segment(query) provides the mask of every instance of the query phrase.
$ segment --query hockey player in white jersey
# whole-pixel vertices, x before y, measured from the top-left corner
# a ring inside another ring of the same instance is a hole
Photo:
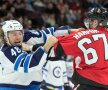
[[[57,42],[57,39],[55,37],[51,36],[47,39],[44,45],[45,46],[41,46],[36,49],[35,50],[35,46],[27,46],[28,51],[31,51],[34,47],[34,52],[30,53],[27,52],[22,50],[23,34],[24,34],[23,27],[18,21],[14,20],[10,20],[8,21],[4,21],[6,22],[2,23],[1,30],[0,29],[1,38],[3,38],[4,44],[1,49],[0,52],[0,90],[39,90],[39,88],[40,84],[43,79],[42,80],[42,75],[41,70],[43,66],[46,61],[47,55],[47,53],[52,46]]]
[[[66,67],[65,61],[62,59],[59,60],[58,58],[57,61],[50,61],[52,60],[47,61],[47,62],[43,68],[43,78],[45,82],[46,88],[46,89],[51,90],[49,89],[54,90],[65,90],[64,87],[68,86],[68,81]]]

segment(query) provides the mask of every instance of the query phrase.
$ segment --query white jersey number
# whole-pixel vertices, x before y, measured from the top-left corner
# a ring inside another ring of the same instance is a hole
[[[105,55],[105,60],[108,60],[108,55],[107,54],[108,48],[108,44],[107,39],[105,35],[106,34],[95,34],[97,35],[92,35],[94,41],[92,41],[92,40],[88,38],[84,38],[82,39],[78,42],[78,46],[82,51],[84,55],[85,61],[86,64],[90,65],[96,63],[98,59],[98,57],[97,53],[95,49],[91,47],[89,48],[85,48],[84,45],[85,43],[90,44],[95,41],[100,40],[98,39],[102,39],[104,45],[104,49],[105,53],[104,51]],[[93,55],[92,56],[92,58],[89,58],[88,55],[89,54]],[[97,44],[97,46],[98,46],[98,45]]]

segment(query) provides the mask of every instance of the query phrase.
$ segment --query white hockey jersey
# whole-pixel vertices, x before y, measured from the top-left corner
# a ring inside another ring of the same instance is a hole
[[[27,52],[23,52],[20,47],[9,47],[6,45],[5,45],[1,48],[0,55],[0,89],[2,90],[6,89],[4,90],[38,90],[41,83],[43,79],[42,76],[42,67],[46,61],[47,53],[45,53],[42,47],[40,47],[33,53],[28,54]],[[69,30],[69,26],[65,26],[67,27],[61,27],[56,29],[53,27],[45,29],[47,30],[37,31],[36,30],[34,31],[32,30],[24,33],[24,42],[35,45],[36,44],[45,43],[48,35],[50,34],[52,35],[59,36],[68,34]],[[41,54],[36,54],[39,53]]]
[[[36,85],[35,89],[29,89],[32,90],[39,90],[37,89],[36,88],[39,88],[39,86],[43,79],[42,77],[42,73],[41,70],[46,61],[47,54],[44,50],[43,47],[39,47],[34,53],[30,53],[28,54],[27,52],[23,52],[21,49],[21,47],[16,47],[12,46],[4,45],[1,49],[0,53],[0,90],[4,90],[4,88],[9,88],[5,90],[17,90],[15,89],[20,90],[30,90],[28,89],[30,84],[34,84]],[[2,88],[3,86],[3,89],[1,89]]]
[[[66,70],[66,66],[65,61],[61,60],[55,61],[51,61],[49,59],[43,68],[43,78],[45,81],[47,89],[48,88],[52,88],[51,87],[55,89],[53,90],[57,89],[58,90],[63,90],[63,87],[65,83],[68,83],[67,74]]]

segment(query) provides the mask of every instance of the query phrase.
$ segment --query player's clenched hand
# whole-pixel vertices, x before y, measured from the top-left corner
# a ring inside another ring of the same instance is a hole
[[[25,43],[22,43],[22,50],[27,51],[32,51],[32,47],[34,46],[30,45],[29,45]]]
[[[50,51],[49,50],[53,45],[54,47],[54,43],[55,45],[58,41],[59,40],[55,37],[50,35],[50,36],[47,37],[47,40],[44,46],[43,46],[46,51]]]

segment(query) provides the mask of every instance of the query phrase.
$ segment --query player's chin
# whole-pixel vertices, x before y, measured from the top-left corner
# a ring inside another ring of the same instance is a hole
[[[21,43],[14,43],[13,46],[21,46],[23,44]]]

